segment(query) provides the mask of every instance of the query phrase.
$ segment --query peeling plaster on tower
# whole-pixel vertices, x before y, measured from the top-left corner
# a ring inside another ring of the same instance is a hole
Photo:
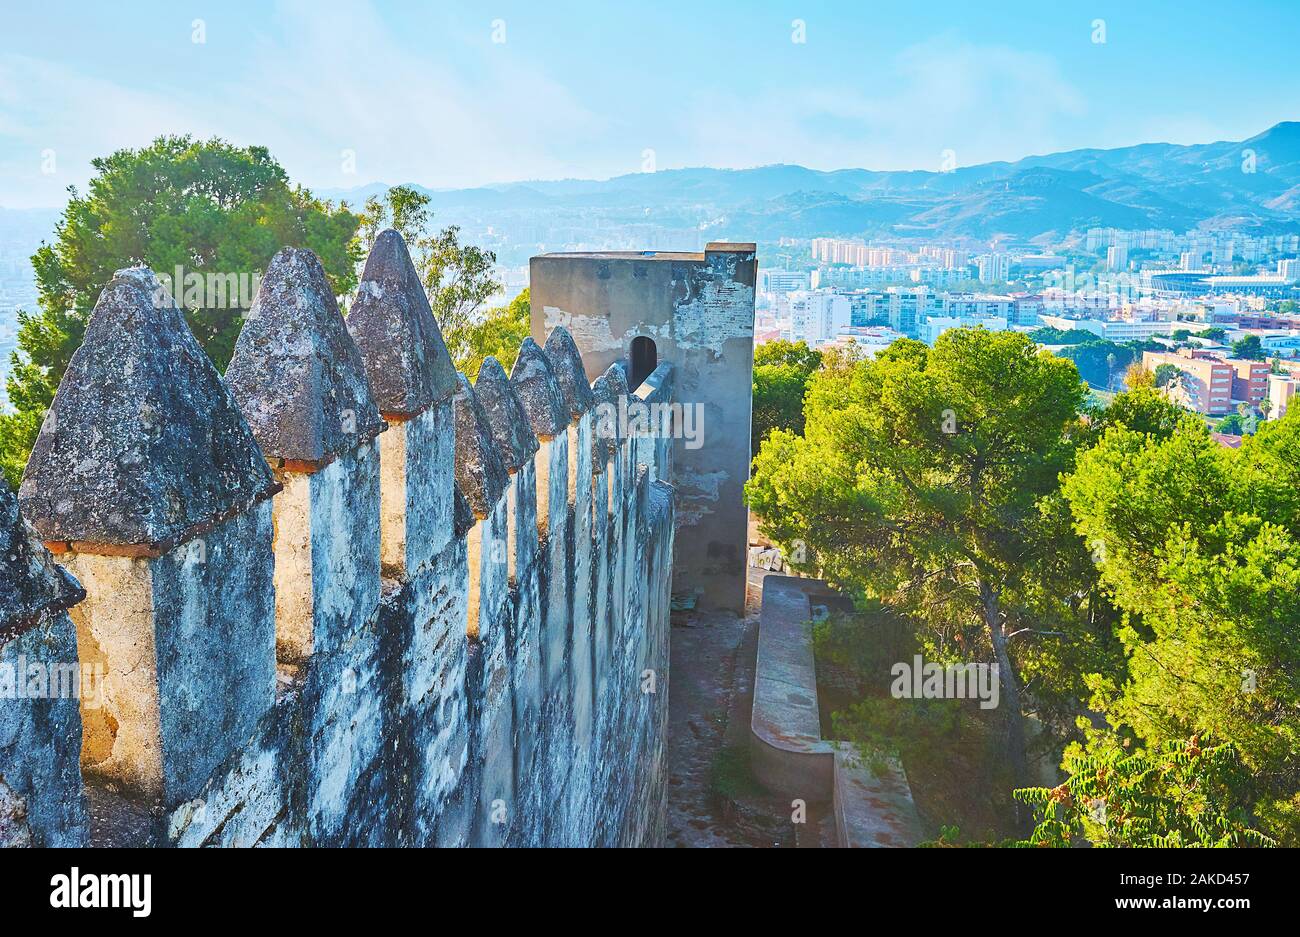
[[[673,453],[678,535],[674,560],[673,593],[698,593],[701,605],[744,612],[747,514],[742,491],[749,472],[756,252],[754,244],[712,243],[702,253],[632,252],[549,254],[531,258],[532,336],[540,342],[554,329],[563,326],[576,342],[588,380],[595,380],[613,364],[631,365],[633,339],[644,337],[653,341],[658,361],[675,365],[675,399],[685,406],[699,405],[703,415],[702,446],[688,449],[684,439],[675,439]]]

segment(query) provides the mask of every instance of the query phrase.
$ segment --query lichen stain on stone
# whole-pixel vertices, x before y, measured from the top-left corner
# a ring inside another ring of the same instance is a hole
[[[27,821],[28,808],[26,799],[21,797],[7,785],[4,778],[0,775],[0,848],[24,848],[33,846],[31,831]]]

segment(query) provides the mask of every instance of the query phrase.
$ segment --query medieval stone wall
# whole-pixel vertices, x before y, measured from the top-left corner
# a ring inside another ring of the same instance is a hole
[[[0,491],[0,845],[77,845],[88,840],[84,785],[108,785],[153,811],[152,841],[160,845],[559,846],[655,844],[663,835],[669,613],[675,529],[670,440],[608,437],[596,431],[593,410],[628,393],[618,365],[589,384],[571,337],[557,328],[542,347],[528,339],[510,375],[489,358],[474,386],[455,372],[402,240],[391,230],[378,238],[348,318],[341,317],[317,259],[309,251],[285,249],[268,269],[224,379],[203,354],[171,299],[144,267],[121,271],[105,289],[45,422],[17,499]],[[5,664],[17,675],[19,661],[93,663],[104,675],[93,700],[5,695]],[[673,368],[663,365],[642,395],[671,401]]]
[[[657,361],[671,363],[675,370],[675,399],[688,421],[679,428],[673,449],[677,537],[674,592],[683,597],[694,595],[701,605],[745,614],[748,513],[743,494],[750,467],[754,311],[757,262],[754,244],[710,243],[702,253],[646,252],[559,253],[531,258],[532,333],[538,341],[559,326],[573,337],[589,377],[595,379],[614,363],[632,359],[634,343],[652,342]]]

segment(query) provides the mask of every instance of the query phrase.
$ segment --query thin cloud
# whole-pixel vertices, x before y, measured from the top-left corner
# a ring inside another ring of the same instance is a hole
[[[82,185],[90,175],[90,160],[123,147],[143,146],[159,134],[186,131],[202,135],[212,132],[204,120],[169,95],[128,88],[108,80],[86,75],[59,63],[19,54],[0,55],[0,101],[4,102],[0,122],[0,206],[21,207],[61,205],[67,185]],[[48,172],[50,161],[46,154],[52,154],[54,172]]]
[[[776,93],[757,103],[715,92],[697,101],[683,164],[741,167],[772,163],[799,163],[817,168],[938,169],[945,150],[953,150],[960,165],[1017,157],[1052,148],[1076,137],[1079,123],[1087,115],[1087,99],[1064,78],[1050,57],[999,46],[981,45],[941,36],[901,50],[887,68],[869,68],[830,88],[823,85]]]
[[[0,59],[0,153],[6,179],[0,182],[0,206],[60,205],[67,184],[82,184],[91,176],[90,159],[124,147],[141,147],[162,133],[223,137],[235,143],[266,145],[294,178],[316,188],[348,187],[376,180],[416,181],[437,187],[469,186],[511,179],[576,175],[585,168],[573,159],[575,141],[600,139],[606,126],[563,87],[511,45],[463,42],[471,57],[469,67],[459,71],[433,57],[408,50],[368,7],[350,6],[324,16],[316,5],[291,3],[276,12],[287,27],[277,42],[264,33],[253,37],[248,66],[198,89],[146,93],[82,73],[64,63],[12,54]],[[55,148],[60,172],[54,177],[41,174],[41,151]],[[353,155],[356,173],[346,173],[345,151]]]

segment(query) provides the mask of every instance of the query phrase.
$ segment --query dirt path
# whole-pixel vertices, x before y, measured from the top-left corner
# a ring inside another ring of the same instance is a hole
[[[794,838],[778,805],[772,805],[754,783],[748,769],[748,738],[757,637],[756,588],[762,580],[751,577],[748,615],[744,620],[728,613],[692,613],[675,615],[671,638],[670,711],[668,749],[668,845],[683,847],[753,847],[794,846]]]

